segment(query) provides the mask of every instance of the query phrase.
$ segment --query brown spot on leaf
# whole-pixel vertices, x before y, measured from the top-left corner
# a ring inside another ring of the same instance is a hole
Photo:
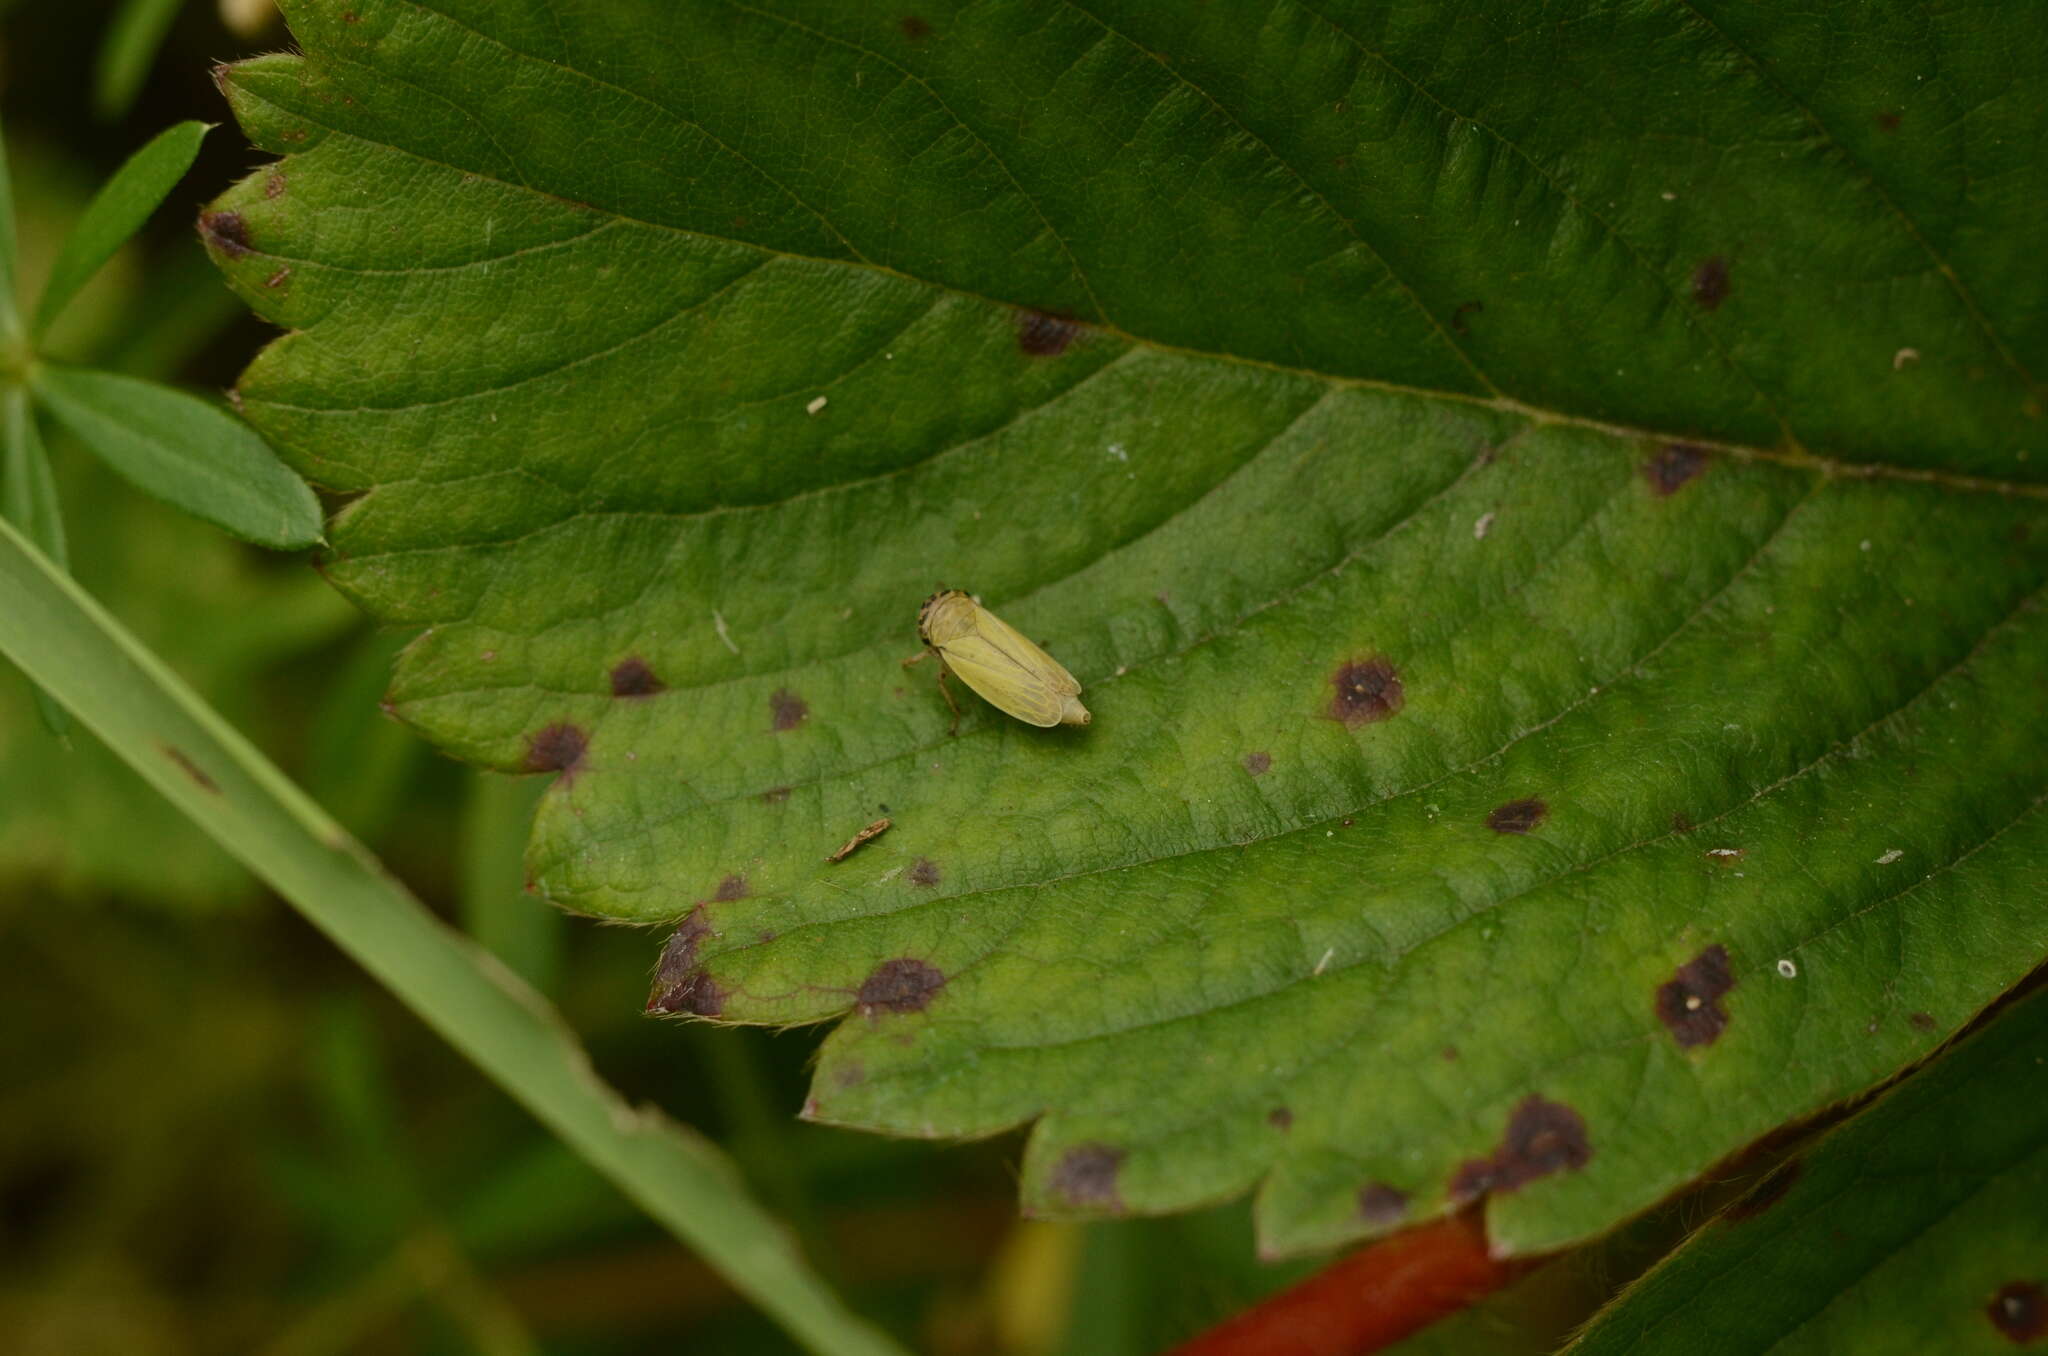
[[[1719,1005],[1719,1000],[1736,985],[1726,947],[1716,943],[1676,969],[1674,977],[1656,989],[1655,1006],[1657,1015],[1682,1048],[1712,1044],[1728,1025],[1728,1015]]]
[[[1019,311],[1017,318],[1017,343],[1020,350],[1029,356],[1059,356],[1083,333],[1084,326],[1065,316],[1032,310]]]
[[[1398,712],[1404,703],[1403,686],[1391,661],[1380,655],[1341,664],[1331,678],[1333,694],[1328,710],[1330,716],[1351,728],[1385,719]]]
[[[286,188],[286,179],[281,169],[273,167],[266,178],[265,187],[265,198],[270,199],[275,199],[283,194]]]
[[[912,866],[906,875],[909,883],[919,886],[935,886],[941,882],[941,870],[936,864],[925,858],[919,858]]]
[[[159,743],[163,753],[196,785],[202,790],[214,794],[221,794],[220,785],[184,751],[168,743]]]
[[[568,722],[558,722],[547,726],[529,737],[525,766],[529,772],[560,772],[572,775],[580,769],[588,743],[587,735],[579,726]]]
[[[1283,1106],[1275,1108],[1269,1112],[1267,1118],[1268,1124],[1279,1130],[1284,1131],[1289,1130],[1295,1119],[1291,1109]]]
[[[1460,304],[1455,308],[1450,318],[1450,324],[1454,331],[1461,335],[1470,333],[1463,319],[1468,312],[1473,313],[1484,311],[1484,301],[1472,300]]]
[[[2032,1343],[2048,1334],[2048,1295],[2038,1283],[2015,1281],[2001,1288],[1986,1307],[1985,1311],[1992,1324],[2007,1338],[2018,1344]]]
[[[1540,798],[1526,798],[1502,804],[1489,813],[1486,823],[1489,828],[1500,834],[1527,834],[1543,822],[1547,815],[1547,805]]]
[[[762,801],[767,804],[780,804],[786,802],[790,797],[792,788],[785,786],[771,788],[761,794]]]
[[[1684,443],[1667,443],[1659,448],[1642,466],[1642,473],[1654,494],[1661,498],[1670,496],[1703,473],[1709,463],[1709,454],[1705,449]]]
[[[1766,1212],[1782,1199],[1803,1172],[1803,1161],[1795,1158],[1780,1164],[1724,1211],[1723,1220],[1730,1223],[1740,1222]]]
[[[630,656],[619,663],[610,672],[609,678],[612,695],[618,698],[645,697],[665,692],[665,686],[645,660],[637,656]]]
[[[1252,777],[1259,777],[1269,771],[1272,765],[1272,759],[1269,753],[1259,751],[1246,754],[1243,760],[1243,766]]]
[[[1097,1207],[1120,1213],[1123,1207],[1117,1191],[1117,1177],[1125,1155],[1124,1150],[1097,1143],[1076,1145],[1066,1151],[1052,1170],[1048,1183],[1051,1190],[1068,1204],[1078,1207]]]
[[[655,977],[645,1011],[659,1014],[688,1012],[715,1016],[722,1006],[722,993],[717,985],[696,966],[696,957],[702,940],[713,932],[701,903],[685,917],[665,945],[657,963]]]
[[[1695,270],[1691,280],[1692,299],[1704,309],[1711,311],[1717,308],[1730,292],[1729,264],[1723,256],[1715,255],[1704,260]]]
[[[1373,1182],[1367,1184],[1358,1194],[1358,1210],[1360,1218],[1369,1225],[1382,1228],[1398,1223],[1407,1213],[1409,1202],[1408,1194],[1382,1183]]]
[[[1468,1160],[1456,1169],[1448,1186],[1452,1200],[1462,1203],[1489,1192],[1510,1191],[1559,1171],[1581,1169],[1591,1158],[1592,1150],[1582,1118],[1571,1107],[1531,1094],[1514,1107],[1503,1140],[1489,1158]]]
[[[795,728],[808,718],[809,710],[807,704],[797,695],[785,689],[777,689],[770,697],[772,728],[777,732],[785,732]]]
[[[737,874],[729,874],[721,880],[712,897],[717,901],[733,901],[747,897],[749,886],[743,875]]]
[[[899,20],[899,28],[906,39],[914,43],[920,42],[931,34],[932,26],[927,20],[915,15],[909,15]]]
[[[246,222],[239,213],[231,211],[203,211],[198,218],[198,227],[203,240],[210,246],[230,258],[238,259],[253,251],[253,247]]]
[[[1682,812],[1676,812],[1671,816],[1670,827],[1672,832],[1678,834],[1685,834],[1691,832],[1695,826],[1689,817]]]
[[[1876,121],[1881,130],[1890,133],[1894,133],[1898,130],[1901,123],[1901,115],[1895,111],[1881,111],[1876,116]]]
[[[1924,1032],[1934,1031],[1938,1027],[1938,1023],[1931,1013],[1923,1011],[1915,1011],[1908,1016],[1909,1024],[1916,1030]]]
[[[946,981],[944,974],[936,967],[916,958],[903,957],[887,960],[878,965],[862,984],[857,999],[861,1014],[871,1016],[882,1010],[901,1013],[922,1011]]]

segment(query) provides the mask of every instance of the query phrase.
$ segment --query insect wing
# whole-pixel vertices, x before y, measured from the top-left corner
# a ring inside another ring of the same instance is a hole
[[[1032,668],[1005,650],[986,632],[980,629],[943,645],[939,652],[948,669],[990,703],[1010,715],[1032,725],[1047,728],[1058,725],[1067,694],[1056,689],[1044,668]]]
[[[977,633],[1026,669],[1042,676],[1052,691],[1062,697],[1080,693],[1081,687],[1069,671],[1048,653],[995,614],[983,608],[977,608],[975,616]]]

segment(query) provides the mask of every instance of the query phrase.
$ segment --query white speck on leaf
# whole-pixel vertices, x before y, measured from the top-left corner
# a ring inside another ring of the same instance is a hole
[[[1322,974],[1334,956],[1334,947],[1327,949],[1314,968],[1313,974],[1317,976]]]
[[[809,402],[806,408],[809,415],[816,416],[828,405],[828,397],[821,395]]]
[[[1883,865],[1888,865],[1898,860],[1904,855],[1903,850],[1897,849],[1890,849],[1884,853],[1876,860],[1876,864]]]
[[[1497,513],[1490,511],[1480,516],[1474,523],[1472,531],[1475,540],[1483,540],[1487,535],[1496,519]]]
[[[1119,443],[1108,444],[1107,451],[1108,455],[1120,463],[1128,461],[1128,454],[1123,444]]]
[[[1742,850],[1737,848],[1723,848],[1707,849],[1707,855],[1722,858],[1733,858],[1742,856]]]
[[[1919,351],[1911,347],[1902,347],[1893,355],[1892,364],[1894,371],[1899,371],[1909,362],[1917,362],[1920,357]]]
[[[1780,976],[1786,979],[1796,978],[1798,974],[1798,969],[1795,963],[1789,958],[1781,958],[1776,963],[1776,969]]]
[[[733,655],[738,656],[741,652],[730,636],[726,621],[718,610],[714,609],[712,616],[715,630],[721,642]]]
[[[1674,201],[1677,196],[1675,192],[1666,190],[1661,195],[1662,199],[1666,201]]]
[[[876,880],[876,884],[881,884],[886,883],[892,880],[902,873],[905,868],[901,864],[887,872]]]

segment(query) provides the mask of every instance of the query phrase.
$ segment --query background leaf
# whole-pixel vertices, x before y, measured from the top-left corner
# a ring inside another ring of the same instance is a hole
[[[138,231],[192,165],[208,126],[189,120],[163,131],[129,158],[93,198],[63,244],[51,268],[36,309],[34,335],[43,336],[85,283]]]
[[[2003,1353],[2048,1333],[2048,1109],[2048,1099],[2018,1090],[2039,1088],[2048,1036],[2048,995],[2036,993],[1850,1122],[1785,1163],[1634,1286],[1567,1349],[1574,1356],[1620,1353],[1813,1351]]]
[[[2048,17],[2033,9],[1826,4],[1794,17],[1714,4],[1391,11],[1365,4],[937,6],[639,4],[586,13],[444,2],[293,6],[301,54],[242,62],[222,82],[254,142],[283,156],[201,215],[202,237],[258,312],[289,329],[244,375],[246,412],[303,472],[355,498],[332,526],[331,579],[380,618],[427,628],[400,663],[394,709],[447,749],[495,768],[558,772],[528,854],[538,887],[572,910],[677,927],[659,967],[653,1007],[769,1024],[856,1014],[826,1040],[807,1114],[906,1135],[980,1135],[1035,1119],[1021,1192],[1048,1215],[1175,1210],[1253,1189],[1264,1246],[1299,1251],[1385,1230],[1485,1195],[1498,1250],[1541,1251],[1611,1227],[1771,1128],[1858,1091],[1932,1049],[2048,952],[2043,623],[2048,287],[2027,243],[2048,193]],[[930,679],[903,674],[917,602],[938,583],[970,587],[1057,654],[1088,687],[1089,729],[1038,733],[975,706],[955,739]],[[822,858],[881,813],[896,827],[839,867]]]
[[[251,542],[281,549],[302,548],[320,540],[320,511],[311,490],[244,424],[202,399],[148,381],[115,374],[44,364],[34,371],[34,390],[55,418],[138,488]]]

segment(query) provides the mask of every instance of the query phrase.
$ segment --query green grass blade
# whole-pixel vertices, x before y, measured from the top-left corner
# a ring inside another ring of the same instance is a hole
[[[0,515],[15,524],[59,569],[68,569],[68,548],[51,466],[39,434],[27,393],[18,387],[6,391],[0,426]],[[69,733],[70,721],[65,709],[39,687],[34,690],[39,714],[48,731],[61,737]]]
[[[898,1349],[848,1312],[797,1256],[778,1223],[749,1199],[732,1167],[709,1143],[650,1109],[629,1107],[595,1075],[582,1048],[550,1005],[503,966],[432,917],[352,838],[13,528],[0,523],[0,651],[46,687],[150,782],[553,1131],[812,1350],[851,1356],[883,1356]]]
[[[256,544],[282,549],[306,548],[319,540],[319,504],[310,490],[249,427],[213,404],[155,383],[109,373],[45,365],[35,369],[34,389],[53,415],[109,464],[142,490]]]
[[[128,159],[97,193],[62,246],[36,308],[33,335],[39,339],[88,280],[141,227],[189,169],[210,125],[188,120],[166,129]]]
[[[94,107],[100,118],[108,120],[121,116],[131,107],[177,13],[181,0],[129,0],[106,26],[95,68]]]

